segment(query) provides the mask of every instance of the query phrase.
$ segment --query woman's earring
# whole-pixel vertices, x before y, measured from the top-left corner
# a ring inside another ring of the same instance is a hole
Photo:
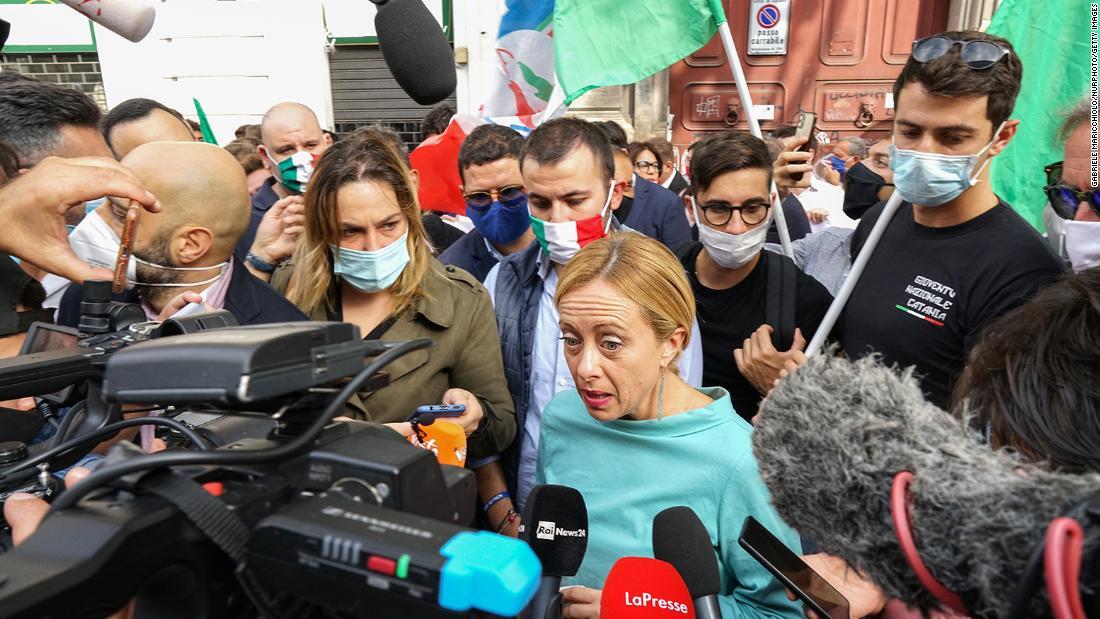
[[[660,420],[663,416],[663,396],[665,376],[665,366],[662,366],[660,370],[658,393],[658,400],[657,419]]]

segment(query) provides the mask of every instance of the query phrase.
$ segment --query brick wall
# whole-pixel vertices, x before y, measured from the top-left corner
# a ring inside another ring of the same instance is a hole
[[[0,68],[7,70],[14,70],[42,80],[63,85],[86,93],[102,108],[106,111],[106,103],[98,56],[94,51],[82,53],[40,53],[18,54],[0,54]]]

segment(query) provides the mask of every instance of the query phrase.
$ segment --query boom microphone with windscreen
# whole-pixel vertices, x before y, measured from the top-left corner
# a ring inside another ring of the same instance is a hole
[[[558,485],[541,485],[535,487],[529,495],[523,510],[519,537],[533,549],[543,568],[542,582],[534,598],[522,616],[526,619],[556,619],[561,617],[560,585],[562,577],[574,576],[580,568],[587,547],[588,531],[588,520],[586,506],[580,492],[572,488]]]
[[[717,556],[706,528],[692,509],[685,506],[676,506],[664,510],[655,517],[653,523],[653,543],[654,557],[673,565],[683,579],[694,602],[696,619],[722,619],[717,597],[721,589],[721,582]]]
[[[101,26],[135,43],[141,41],[150,32],[155,20],[156,10],[147,0],[96,0],[92,2],[85,0],[61,0],[62,3],[76,10]]]
[[[753,432],[753,452],[776,509],[787,523],[876,583],[889,596],[928,612],[940,605],[911,568],[894,529],[891,490],[895,475],[905,470],[913,474],[908,500],[908,514],[917,553],[933,579],[959,597],[972,617],[1006,617],[1030,560],[1042,543],[1048,523],[1100,489],[1100,475],[1052,472],[1046,466],[1028,463],[1004,450],[993,451],[958,419],[926,401],[911,368],[900,375],[871,356],[854,362],[828,354],[816,355],[779,384],[764,401]],[[1082,565],[1081,589],[1088,602],[1097,603],[1097,566],[1087,559]],[[1045,593],[1028,599],[1027,618],[1051,616]]]
[[[432,105],[444,100],[454,92],[457,82],[452,48],[435,18],[420,0],[370,0],[379,7],[374,21],[380,47],[385,61],[398,84],[413,100],[422,105]]]
[[[690,592],[677,570],[669,563],[655,559],[636,557],[624,557],[614,563],[603,586],[600,602],[600,619],[688,619],[695,614]]]

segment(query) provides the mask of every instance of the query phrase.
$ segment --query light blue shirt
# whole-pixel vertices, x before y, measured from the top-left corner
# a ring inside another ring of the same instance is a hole
[[[726,619],[750,617],[801,617],[800,603],[788,600],[780,583],[739,546],[738,539],[745,519],[751,515],[796,553],[802,552],[797,534],[781,520],[759,475],[751,444],[752,427],[734,412],[728,393],[719,387],[699,390],[713,400],[709,405],[658,419],[597,421],[588,412],[576,391],[559,393],[543,411],[541,448],[538,460],[538,483],[559,484],[575,488],[582,494],[587,508],[589,537],[582,564],[575,577],[563,579],[563,584],[601,589],[614,562],[625,556],[652,557],[652,519],[666,508],[682,505],[690,507],[701,520],[717,553],[721,582],[719,604]]]
[[[542,412],[553,397],[561,391],[576,389],[564,356],[558,312],[553,300],[559,276],[544,252],[540,258],[539,276],[543,283],[543,289],[539,299],[532,349],[532,366],[530,380],[530,399],[524,422],[519,436],[520,446],[516,504],[521,511],[534,484],[539,447]],[[691,339],[687,350],[682,353],[679,363],[680,374],[688,384],[699,388],[702,378],[702,360],[701,337],[697,322],[693,322]],[[484,283],[490,297],[495,303],[495,288],[499,267],[499,263],[489,272]],[[474,469],[493,460],[487,459],[470,463]]]

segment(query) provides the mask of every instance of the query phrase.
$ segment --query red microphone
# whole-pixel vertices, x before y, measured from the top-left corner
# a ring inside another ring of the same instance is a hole
[[[696,616],[691,596],[686,585],[677,571],[671,564],[657,559],[634,557],[625,557],[615,562],[604,584],[600,603],[600,619],[690,619]]]

